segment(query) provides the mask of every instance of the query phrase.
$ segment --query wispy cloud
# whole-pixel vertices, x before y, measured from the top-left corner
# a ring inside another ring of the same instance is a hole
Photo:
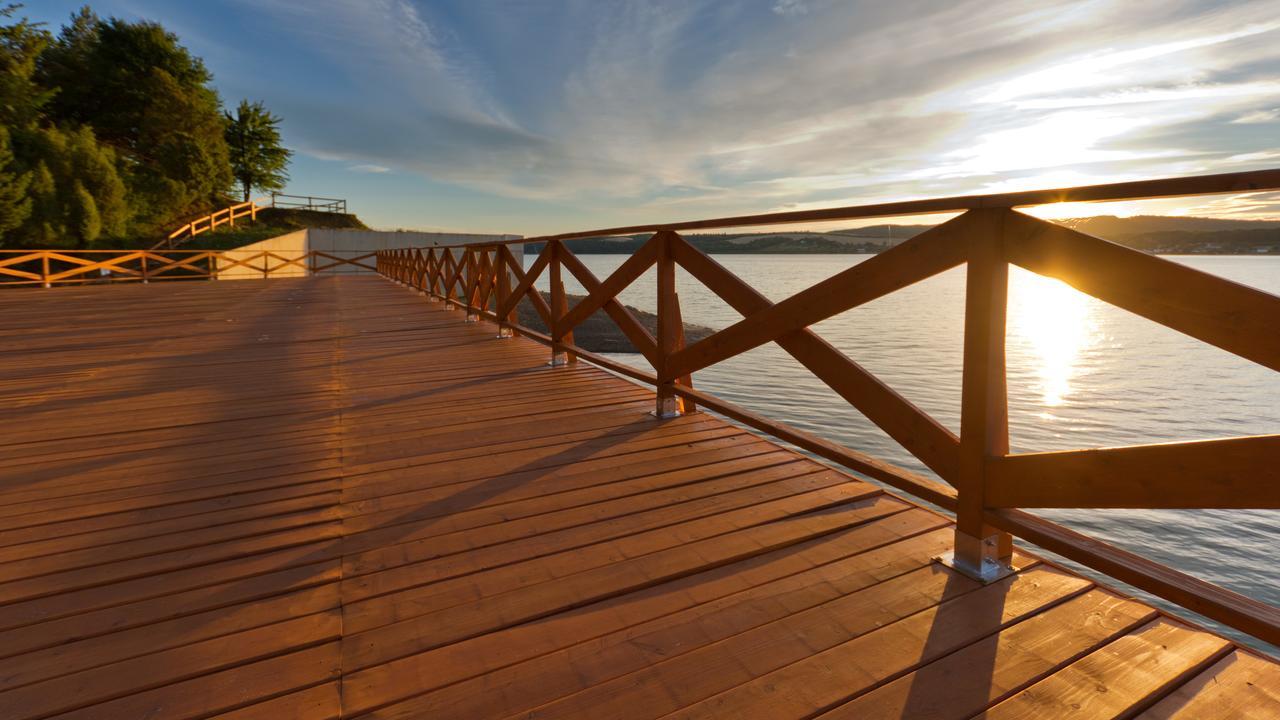
[[[390,168],[381,165],[371,164],[358,164],[347,167],[348,170],[359,173],[376,174],[382,174],[391,172]]]
[[[646,0],[454,3],[420,0],[224,0],[279,36],[275,51],[255,64],[266,69],[293,62],[270,86],[249,88],[284,115],[294,143],[311,156],[339,159],[353,172],[392,171],[541,208],[568,226],[588,211],[624,220],[630,215],[702,215],[907,197],[1248,168],[1273,164],[1280,112],[1280,30],[1273,0],[1134,2],[1126,0],[960,0],[950,3],[887,3],[876,0]]]

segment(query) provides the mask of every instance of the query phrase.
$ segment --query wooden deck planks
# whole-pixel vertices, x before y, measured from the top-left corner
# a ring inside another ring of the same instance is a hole
[[[495,340],[494,331],[375,277],[19,290],[0,294],[0,416],[5,422],[0,490],[0,715],[6,718],[660,717],[969,717],[1055,717],[1070,714],[1072,701],[1108,714],[1145,710],[1150,718],[1230,716],[1235,706],[1261,717],[1279,717],[1277,664],[1030,557],[1015,577],[984,588],[929,561],[951,542],[947,520],[704,414],[662,422],[651,418],[652,393],[585,364],[549,369],[546,349],[525,340]]]

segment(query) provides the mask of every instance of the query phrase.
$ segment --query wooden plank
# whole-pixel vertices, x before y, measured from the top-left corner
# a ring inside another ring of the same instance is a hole
[[[1134,553],[1058,525],[1027,512],[1007,510],[988,510],[985,517],[988,523],[1015,534],[1048,550],[1097,570],[1111,577],[1170,601],[1183,608],[1218,621],[1272,644],[1280,644],[1280,608],[1212,584],[1142,557]]]
[[[1276,458],[1280,456],[1280,435],[1270,435],[1152,445],[1011,455],[993,460],[988,467],[988,505],[992,507],[1164,508],[1169,509],[1206,508],[1280,508],[1280,495],[1275,489]]]
[[[782,719],[811,717],[815,711],[831,708],[898,675],[927,664],[948,653],[1026,619],[1089,589],[1089,582],[1050,568],[1038,567],[994,583],[783,667],[763,674],[743,684],[671,713],[668,718],[736,718],[754,716]]]
[[[1167,619],[1161,618],[1081,659],[1075,663],[1011,697],[979,716],[986,720],[1051,717],[1072,714],[1098,719],[1127,717],[1159,699],[1170,689],[1181,684],[1222,657],[1232,648],[1226,640]]]
[[[784,673],[852,645],[838,666],[885,665],[868,698],[907,672],[919,679],[945,666],[975,674],[985,647],[1003,647],[993,675],[1005,695],[1020,691],[1113,630],[1108,616],[1082,628],[1065,621],[1053,643],[1050,622],[1102,592],[1067,574],[999,597],[1022,622],[976,618],[978,607],[953,624],[917,619],[979,593],[998,594],[929,564],[951,534],[943,519],[704,414],[660,423],[645,415],[653,396],[593,367],[544,368],[545,352],[529,341],[494,341],[492,332],[375,277],[329,277],[246,284],[206,283],[36,291],[1,323],[15,340],[0,350],[0,410],[21,435],[5,438],[13,461],[0,471],[0,571],[12,601],[0,606],[0,701],[28,716],[162,717],[480,717],[614,707],[618,717],[711,701],[770,678],[780,696],[829,691],[846,700],[860,689],[820,673]],[[382,256],[379,264],[400,263],[414,284],[432,261],[411,250]],[[492,295],[492,256],[472,290]],[[748,704],[738,715],[769,715],[769,705]],[[815,695],[804,716],[827,709]]]
[[[929,720],[970,717],[1157,616],[1154,609],[1097,588],[966,647],[877,688],[820,716],[821,720],[849,720],[854,718],[895,717]]]
[[[383,717],[420,717],[445,712],[482,717],[552,700],[676,654],[689,643],[709,642],[736,634],[737,628],[767,622],[769,614],[785,614],[805,607],[798,593],[811,591],[810,602],[815,604],[922,567],[939,547],[950,544],[950,530],[939,530],[939,518],[917,508],[735,563],[704,570],[690,576],[557,615],[538,623],[524,624],[348,675],[343,686],[349,709],[355,712],[395,699],[418,695],[417,699],[385,709]]]
[[[1280,716],[1280,670],[1275,663],[1244,650],[1237,649],[1177,689],[1140,716],[1141,720],[1259,720]]]

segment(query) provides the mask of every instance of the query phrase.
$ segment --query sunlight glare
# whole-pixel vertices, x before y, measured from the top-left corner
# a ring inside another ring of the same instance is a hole
[[[1011,273],[1010,294],[1009,332],[1011,339],[1022,344],[1030,359],[1036,363],[1035,371],[1039,378],[1043,402],[1049,406],[1061,406],[1070,391],[1072,378],[1078,373],[1078,357],[1094,342],[1095,328],[1090,313],[1090,299],[1061,281],[1025,271]]]

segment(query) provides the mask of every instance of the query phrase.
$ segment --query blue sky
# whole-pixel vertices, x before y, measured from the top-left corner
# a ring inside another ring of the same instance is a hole
[[[160,21],[209,64],[225,103],[259,99],[283,118],[286,143],[297,151],[290,192],[349,198],[351,208],[375,227],[537,233],[656,221],[1280,166],[1280,15],[1274,0],[1247,2],[1092,0],[1073,2],[782,0],[105,0],[91,4],[99,14]],[[1248,200],[1219,198],[1045,210],[1046,215],[1155,212],[1280,218],[1280,197]],[[58,27],[81,2],[29,0],[25,14]]]

